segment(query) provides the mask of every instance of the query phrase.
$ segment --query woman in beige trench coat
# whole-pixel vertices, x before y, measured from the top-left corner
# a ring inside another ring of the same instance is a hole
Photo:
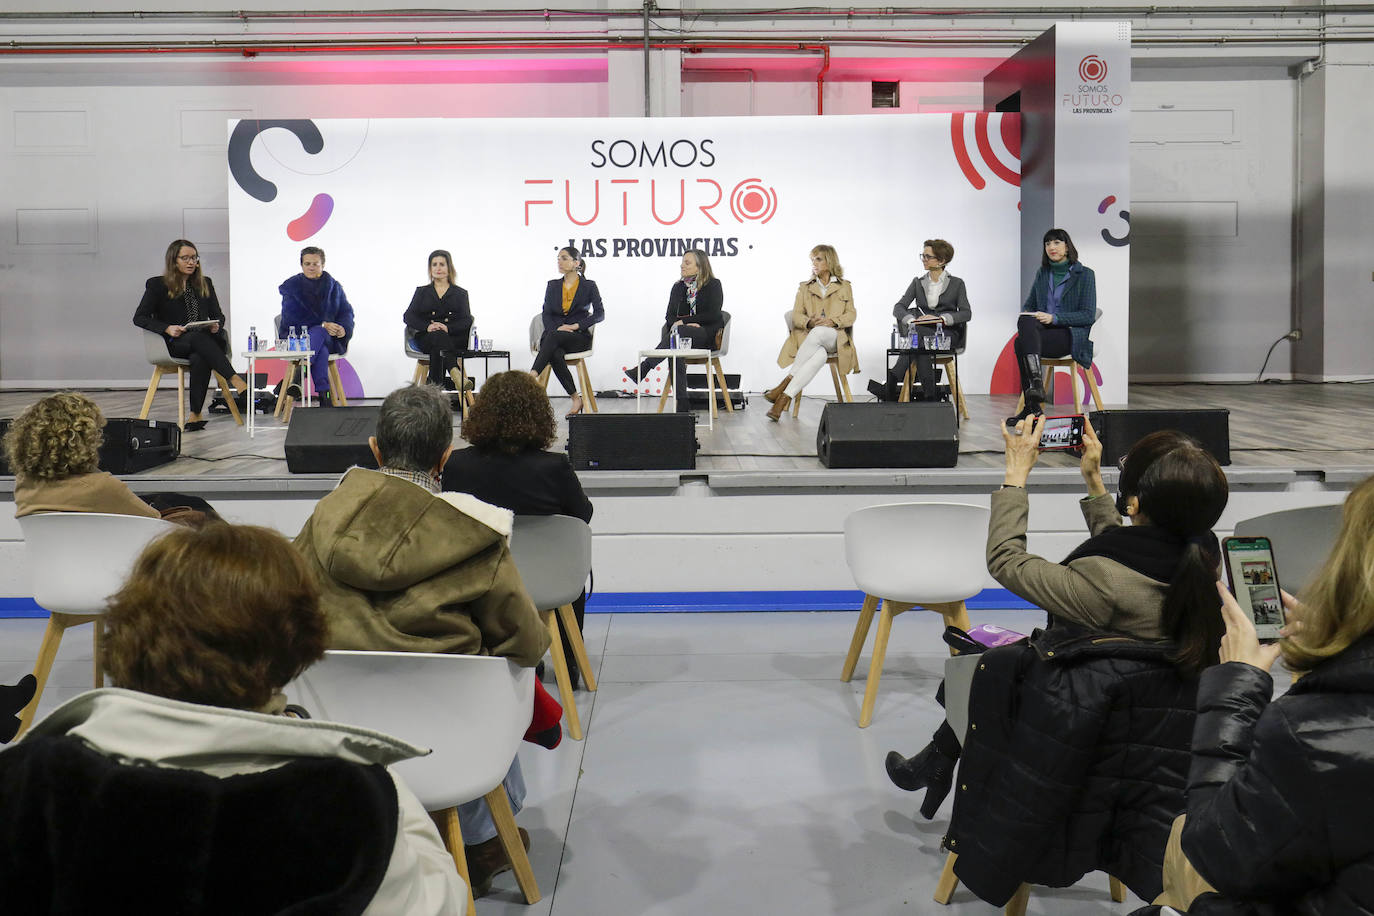
[[[799,286],[791,315],[792,330],[778,357],[779,366],[789,370],[788,375],[763,396],[773,404],[768,413],[769,420],[777,421],[805,386],[826,363],[829,357],[838,355],[838,367],[842,373],[858,373],[859,365],[850,334],[856,315],[851,284],[843,278],[843,269],[834,248],[829,245],[819,245],[811,250],[812,278]]]

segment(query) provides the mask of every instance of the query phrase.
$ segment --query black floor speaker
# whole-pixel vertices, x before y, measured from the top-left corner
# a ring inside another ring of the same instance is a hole
[[[100,469],[116,475],[134,473],[174,461],[179,457],[181,443],[180,430],[175,423],[127,418],[108,418],[103,433],[103,441],[98,453],[98,464]],[[9,466],[7,456],[0,449],[0,474],[9,475],[13,473]],[[0,419],[0,436],[7,432],[12,419]]]
[[[568,419],[568,452],[573,467],[578,470],[647,470],[694,469],[696,452],[695,421],[691,413],[666,413],[660,414],[578,414]]]
[[[1223,466],[1231,464],[1229,436],[1229,410],[1222,409],[1170,410],[1160,409],[1144,410],[1122,409],[1091,412],[1090,420],[1103,445],[1102,463],[1104,467],[1112,467],[1142,438],[1155,431],[1170,429],[1182,432],[1196,439]]]
[[[340,473],[355,465],[370,468],[377,466],[367,442],[375,433],[380,406],[365,407],[296,409],[292,412],[285,442],[285,453],[288,470],[292,473]]]
[[[689,373],[687,377],[689,386],[689,403],[693,409],[709,409],[709,404],[706,387],[707,381],[704,373]],[[725,386],[735,410],[747,409],[748,401],[741,389],[740,374],[729,373],[725,377]],[[717,390],[717,412],[725,410],[722,398]]]
[[[825,405],[817,432],[817,454],[822,464],[829,468],[918,467],[953,467],[957,463],[959,442],[957,421],[953,405],[947,402],[885,403],[832,403]]]

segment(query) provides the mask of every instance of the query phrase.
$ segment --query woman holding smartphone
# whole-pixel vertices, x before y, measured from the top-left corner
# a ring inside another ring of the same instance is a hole
[[[210,278],[203,274],[196,246],[188,240],[178,239],[170,243],[164,255],[164,274],[149,278],[133,319],[136,326],[162,335],[170,356],[189,360],[189,398],[190,418],[184,427],[188,431],[202,430],[206,425],[202,412],[211,374],[218,374],[240,394],[247,391],[247,383],[232,366],[227,354],[227,335],[223,326],[225,319]]]
[[[1278,644],[1260,644],[1253,624],[1228,591],[1218,583],[1226,624],[1219,664],[1203,673],[1198,693],[1186,816],[1176,820],[1164,858],[1164,894],[1155,901],[1192,914],[1287,913],[1303,914],[1374,913],[1374,835],[1368,827],[1374,811],[1369,788],[1374,782],[1374,576],[1374,477],[1352,490],[1345,503],[1340,533],[1329,557],[1299,601],[1282,592],[1289,621]],[[1281,655],[1288,670],[1303,675],[1276,700],[1269,670]]]
[[[1078,252],[1066,230],[1054,228],[1044,234],[1042,264],[1032,283],[1018,319],[1014,348],[1017,360],[1024,403],[1021,412],[1005,421],[1010,429],[1029,416],[1041,414],[1045,393],[1041,357],[1062,357],[1068,355],[1087,370],[1092,366],[1093,345],[1088,334],[1096,318],[1095,274],[1078,261]]]
[[[812,277],[798,286],[791,317],[792,330],[779,353],[778,365],[789,370],[783,380],[762,396],[773,404],[767,414],[769,419],[776,422],[831,356],[838,356],[840,373],[859,372],[857,356],[850,334],[856,315],[851,284],[843,276],[843,270],[834,247],[820,244],[810,251]]]

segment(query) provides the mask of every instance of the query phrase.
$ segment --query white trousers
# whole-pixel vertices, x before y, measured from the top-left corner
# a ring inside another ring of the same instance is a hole
[[[805,386],[825,365],[828,358],[837,353],[837,329],[823,326],[811,328],[804,341],[800,345],[791,370],[792,379],[785,389],[785,394],[792,398],[797,397]]]

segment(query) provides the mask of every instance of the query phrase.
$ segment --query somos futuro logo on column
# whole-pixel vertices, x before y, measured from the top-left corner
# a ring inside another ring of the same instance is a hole
[[[1094,54],[1088,54],[1079,61],[1077,72],[1080,81],[1075,91],[1064,93],[1061,99],[1061,107],[1071,109],[1072,113],[1101,114],[1111,114],[1124,105],[1124,99],[1121,94],[1112,92],[1107,82],[1108,66],[1105,60]]]

